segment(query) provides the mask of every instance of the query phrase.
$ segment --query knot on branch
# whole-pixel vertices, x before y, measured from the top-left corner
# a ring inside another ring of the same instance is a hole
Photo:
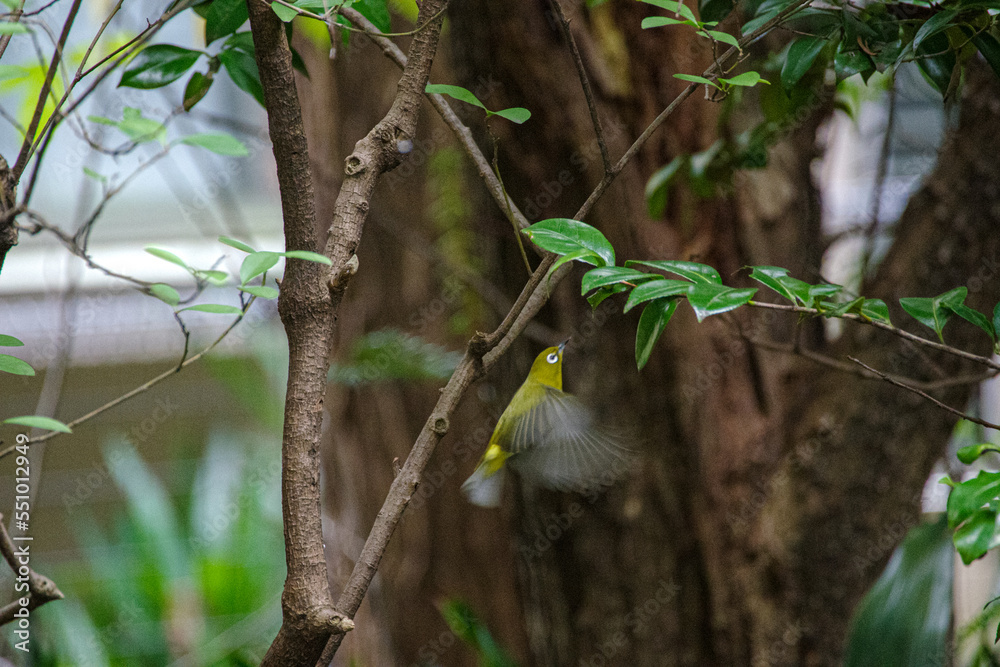
[[[354,621],[345,615],[331,608],[324,608],[319,613],[319,620],[321,624],[332,632],[342,634],[354,629],[355,625]]]
[[[450,423],[448,419],[444,417],[438,417],[432,422],[431,430],[438,435],[443,437],[448,431],[450,427]]]
[[[344,289],[349,278],[358,272],[359,264],[359,260],[356,254],[353,254],[349,260],[330,278],[328,285],[331,292],[339,291]]]
[[[361,173],[366,170],[366,166],[360,157],[356,154],[352,154],[345,159],[345,174],[348,176],[353,176]]]
[[[481,362],[482,357],[487,353],[492,346],[489,335],[478,330],[470,340],[468,346],[469,352],[477,359]]]

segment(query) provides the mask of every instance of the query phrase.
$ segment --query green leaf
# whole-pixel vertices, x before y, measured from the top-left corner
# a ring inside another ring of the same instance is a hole
[[[747,71],[735,77],[729,78],[719,78],[719,80],[733,86],[752,87],[759,83],[770,85],[770,83],[764,79],[755,71]]]
[[[281,256],[328,265],[332,265],[332,261],[324,255],[315,252],[300,250],[294,250],[276,254]]]
[[[718,271],[710,266],[698,263],[675,260],[630,260],[626,262],[626,267],[632,267],[638,265],[651,267],[679,275],[693,282],[715,283],[721,285],[722,281]]]
[[[880,299],[866,299],[861,309],[861,315],[872,321],[878,321],[887,324],[891,324],[889,316],[889,311],[886,303]]]
[[[916,33],[913,40],[913,49],[917,50],[925,39],[944,30],[949,26],[950,22],[958,16],[960,10],[945,10],[937,13],[925,22]]]
[[[19,347],[24,345],[24,343],[16,337],[8,335],[0,334],[0,347]]]
[[[997,339],[992,323],[984,314],[963,304],[945,304],[946,307],[957,315],[981,329],[995,342]]]
[[[123,111],[123,119],[119,121],[103,122],[109,120],[98,117],[91,117],[93,121],[115,126],[131,140],[136,143],[144,143],[150,141],[158,141],[165,144],[166,130],[163,124],[151,119],[143,118],[141,110],[126,106]]]
[[[946,34],[939,33],[927,37],[918,50],[916,62],[919,70],[926,81],[944,97],[947,93],[952,81],[957,61],[955,53],[951,49],[951,44]],[[900,57],[913,54],[909,51],[903,51]]]
[[[253,278],[265,272],[277,264],[280,256],[278,253],[266,251],[258,251],[248,255],[241,264],[240,273],[241,284],[245,286]]]
[[[673,77],[685,81],[712,86],[718,88],[718,85],[712,81],[702,76],[685,74],[673,74]]]
[[[599,267],[603,265],[603,260],[591,250],[585,249],[579,249],[561,256],[555,262],[549,272],[549,277],[564,264],[576,261],[580,261],[584,263]]]
[[[199,304],[180,309],[176,312],[190,311],[194,311],[218,314],[227,314],[238,315],[243,312],[240,308],[233,306],[221,304]]]
[[[196,278],[205,280],[214,285],[219,286],[223,285],[228,279],[228,275],[226,272],[217,270],[196,270],[192,272]]]
[[[643,310],[637,327],[635,355],[637,367],[640,371],[646,364],[654,346],[671,318],[678,305],[678,299],[670,298],[652,300]]]
[[[817,307],[824,298],[834,296],[838,294],[843,290],[843,286],[825,283],[809,286],[807,293],[808,297],[808,305],[811,307]]]
[[[592,251],[600,263],[594,264],[613,266],[615,262],[614,250],[610,243],[599,230],[583,222],[565,218],[553,218],[537,222],[522,231],[531,241],[544,250],[562,255],[582,249]]]
[[[177,143],[201,147],[212,152],[221,155],[242,157],[250,154],[245,144],[230,135],[223,133],[200,133],[180,138]]]
[[[985,32],[975,34],[972,38],[973,43],[978,49],[992,69],[997,77],[1000,77],[1000,43],[990,34]]]
[[[659,218],[665,213],[669,188],[671,183],[687,161],[687,156],[679,155],[658,170],[650,177],[645,189],[645,195],[649,214],[651,218]]]
[[[605,266],[589,270],[583,277],[581,283],[581,294],[585,294],[597,288],[626,281],[634,284],[638,284],[660,278],[660,276],[623,267]]]
[[[990,501],[1000,496],[1000,472],[992,472],[980,471],[977,477],[965,481],[955,486],[950,493],[947,503],[947,512],[949,526],[954,529],[972,516],[974,512],[988,505]]]
[[[504,118],[518,124],[521,124],[531,118],[531,112],[527,109],[520,107],[512,107],[490,113]]]
[[[264,299],[272,299],[277,298],[279,294],[276,289],[266,286],[249,286],[245,285],[238,288],[242,291]]]
[[[239,48],[234,47],[223,50],[217,56],[235,85],[255,98],[264,107],[263,90],[259,78],[259,74],[253,54]]]
[[[183,98],[183,107],[186,112],[191,111],[196,104],[206,95],[215,78],[199,72],[193,72],[186,85]]]
[[[391,22],[386,0],[358,0],[351,6],[355,9],[376,26],[381,32],[385,33],[391,31]]]
[[[180,294],[172,287],[162,283],[157,283],[150,286],[148,290],[151,295],[175,308],[180,302]]]
[[[730,34],[725,32],[713,30],[706,30],[705,33],[717,41],[723,43],[739,48],[739,42],[737,38]],[[733,84],[732,81],[728,81],[733,85],[745,85],[743,84]],[[745,84],[748,85],[755,85],[753,84]],[[741,77],[735,77],[738,79]]]
[[[681,2],[674,0],[642,0],[642,2],[664,9],[676,15],[679,15],[696,24],[699,22],[691,9]]]
[[[596,309],[602,302],[611,296],[629,290],[628,286],[619,283],[605,286],[598,289],[587,297],[587,301],[591,305],[592,309]]]
[[[778,293],[778,294],[794,304],[796,301],[796,295],[782,282],[784,278],[788,277],[788,270],[782,267],[766,266],[753,266],[749,277]]]
[[[207,45],[222,37],[232,34],[242,26],[248,19],[248,13],[246,0],[213,0],[212,4],[205,17],[205,40]]]
[[[792,89],[810,68],[828,41],[821,37],[800,37],[792,42],[788,50],[786,59],[781,71],[781,78],[782,84],[786,91]]]
[[[956,308],[962,305],[967,294],[967,288],[959,287],[933,298],[919,298],[913,297],[900,299],[900,305],[905,311],[921,323],[935,331],[943,343],[943,328]]]
[[[72,433],[71,429],[64,423],[55,419],[41,416],[22,416],[4,419],[1,423],[24,426],[32,428],[68,433]]]
[[[687,281],[661,278],[646,282],[633,289],[622,311],[627,312],[639,304],[655,299],[667,297],[674,297],[688,294],[693,284]]]
[[[118,87],[127,87],[143,89],[155,89],[169,84],[180,78],[192,67],[202,54],[202,52],[168,44],[156,44],[146,48],[133,58],[123,73]]]
[[[1000,445],[992,443],[983,443],[981,444],[971,445],[960,448],[956,454],[959,461],[967,465],[969,465],[976,461],[979,457],[988,452],[1000,452]]]
[[[190,270],[187,264],[180,258],[176,255],[168,251],[148,245],[144,250],[148,253],[154,256],[177,265],[185,269]]]
[[[687,20],[683,20],[669,17],[655,16],[644,18],[641,23],[641,29],[647,29],[675,25],[691,25],[697,27],[697,23]]]
[[[428,84],[425,87],[425,93],[446,95],[458,100],[474,105],[485,110],[486,108],[471,91],[459,86],[444,84]]]
[[[240,241],[224,236],[219,236],[218,238],[219,242],[244,252],[249,253],[253,253],[257,251],[250,246]]]
[[[28,376],[34,376],[36,371],[26,362],[16,357],[5,354],[0,354],[0,372],[4,372],[17,375]]]
[[[973,561],[984,556],[989,549],[997,545],[1000,540],[996,529],[997,519],[997,512],[990,508],[982,508],[973,513],[969,518],[956,529],[953,537],[955,548],[959,553],[964,564],[968,565]]]
[[[910,529],[902,543],[894,552],[880,577],[857,607],[846,644],[845,667],[869,667],[877,665],[918,666],[935,660],[929,656],[947,656],[951,625],[952,583],[954,568],[954,554],[945,522],[941,520],[931,523],[922,523]],[[869,552],[858,551],[857,564],[844,563],[843,576],[863,576],[863,570],[873,564]],[[884,531],[892,529],[886,524]]]
[[[995,331],[1000,335],[1000,302],[995,307],[993,313],[993,318],[992,323]]]
[[[837,82],[863,72],[870,72],[876,68],[871,56],[859,50],[855,51],[844,51],[842,52],[838,50],[834,57],[834,69]]]
[[[28,28],[20,23],[11,22],[0,22],[0,35],[5,35],[22,34],[30,32]]]
[[[758,288],[732,288],[711,283],[695,283],[689,290],[687,295],[688,301],[692,307],[699,322],[710,316],[730,311],[747,303],[756,292]]]
[[[276,2],[272,2],[270,6],[273,11],[282,22],[287,23],[293,20],[299,13],[294,9],[285,5],[282,5]]]
[[[832,305],[827,302],[823,304],[822,315],[827,318],[834,317],[841,317],[846,314],[851,313],[860,314],[862,305],[864,305],[865,297],[859,297],[851,301]]]

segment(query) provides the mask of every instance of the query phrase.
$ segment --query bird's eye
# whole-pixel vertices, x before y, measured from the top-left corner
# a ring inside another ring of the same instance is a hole
[[[559,357],[558,358],[558,354],[559,353],[553,352],[548,355],[546,359],[547,359],[548,363],[553,364],[557,362]]]

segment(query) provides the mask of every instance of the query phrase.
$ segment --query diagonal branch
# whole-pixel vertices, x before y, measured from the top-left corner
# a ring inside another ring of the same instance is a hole
[[[948,412],[966,420],[991,429],[1000,431],[1000,424],[996,424],[965,413],[942,402],[923,391],[898,380],[885,373],[871,367],[854,357],[849,356],[848,358],[875,376],[893,385],[916,394]]]
[[[570,29],[570,23],[563,11],[560,0],[550,0],[560,30],[569,47],[574,64],[581,82],[601,153],[605,174],[609,173],[612,166],[591,85],[578,47]]]

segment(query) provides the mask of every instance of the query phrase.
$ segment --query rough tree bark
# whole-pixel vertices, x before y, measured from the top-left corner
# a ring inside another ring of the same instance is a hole
[[[603,308],[591,316],[572,276],[561,285],[539,320],[575,341],[567,362],[567,386],[638,425],[644,461],[633,477],[597,498],[511,495],[501,513],[470,508],[456,491],[492,429],[491,415],[513,391],[538,347],[523,343],[481,382],[483,400],[467,399],[421,482],[427,496],[405,516],[341,654],[383,664],[468,664],[470,656],[447,631],[434,605],[445,596],[467,599],[522,664],[793,664],[837,664],[851,612],[892,551],[884,537],[916,522],[920,489],[932,463],[942,454],[953,419],[886,383],[860,379],[790,356],[752,347],[745,337],[787,341],[800,334],[806,345],[836,356],[851,354],[879,368],[923,378],[925,357],[890,336],[859,327],[828,343],[814,322],[798,332],[793,316],[754,311],[697,325],[689,312],[679,311],[645,370],[636,373],[631,345],[636,318]],[[739,175],[736,195],[709,201],[674,196],[664,220],[648,219],[642,189],[650,173],[678,153],[702,150],[730,128],[718,126],[719,105],[692,98],[587,218],[610,236],[621,258],[691,259],[717,266],[729,285],[745,280],[737,271],[746,264],[777,264],[808,280],[817,279],[821,254],[818,196],[809,176],[817,126],[830,108],[821,103],[772,150],[768,169]],[[513,199],[531,219],[571,214],[601,176],[601,162],[580,87],[560,33],[538,2],[458,2],[451,10],[451,78],[477,92],[490,108],[527,106],[534,116],[525,126],[494,125],[501,142],[500,164]],[[898,228],[896,244],[863,294],[893,302],[901,296],[936,294],[978,278],[977,300],[997,302],[997,169],[997,139],[987,132],[1000,97],[992,77],[970,76],[960,123],[926,186],[914,197]],[[405,456],[435,397],[422,388],[391,384],[330,392],[333,447],[326,448],[328,554],[334,589],[342,584],[394,476],[393,460]],[[600,103],[614,159],[682,86],[670,74],[703,70],[710,57],[684,32],[639,31],[643,9],[634,3],[608,3],[594,8],[566,7]],[[344,311],[344,327],[354,333],[392,325],[433,338],[445,335],[442,317],[424,318],[436,300],[453,309],[456,301],[420,257],[400,247],[393,234],[377,233],[357,251],[369,273]],[[484,274],[512,298],[524,282],[510,227],[472,180],[469,191]],[[420,173],[398,180],[381,220],[433,229],[421,214],[429,198]],[[341,54],[336,77],[340,100],[372,85],[368,69],[359,74],[353,54]],[[450,144],[429,124],[411,160]],[[971,328],[952,325],[950,343],[974,349],[981,342]],[[963,373],[954,358],[933,358],[938,373]],[[940,397],[960,407],[969,389],[956,387]]]

